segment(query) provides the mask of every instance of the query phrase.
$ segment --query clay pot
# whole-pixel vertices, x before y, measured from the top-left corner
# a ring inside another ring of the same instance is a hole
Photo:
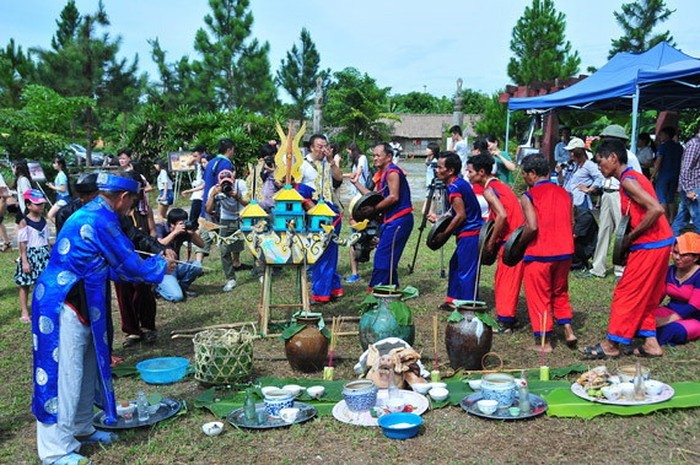
[[[328,356],[329,341],[320,331],[318,327],[319,317],[297,317],[296,319],[299,324],[304,324],[307,326],[289,339],[285,341],[285,354],[292,368],[301,372],[310,373],[322,370],[327,360]]]
[[[493,331],[491,327],[481,322],[476,316],[476,311],[486,311],[486,305],[478,305],[474,308],[470,307],[462,307],[457,309],[464,317],[460,322],[449,322],[446,327],[445,338],[447,351],[451,366],[455,370],[461,368],[471,370],[482,370],[482,359],[485,354],[491,351]]]
[[[399,325],[393,314],[389,308],[389,304],[393,301],[401,298],[401,294],[386,294],[374,293],[373,295],[378,301],[377,305],[372,309],[365,312],[362,316],[359,323],[359,336],[361,345],[363,350],[367,350],[369,345],[388,337],[396,337],[402,339],[410,345],[413,345],[415,337],[415,325]]]

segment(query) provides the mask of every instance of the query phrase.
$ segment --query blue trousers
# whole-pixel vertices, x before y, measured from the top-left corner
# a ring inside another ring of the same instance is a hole
[[[380,239],[375,252],[374,261],[374,266],[370,282],[369,287],[372,288],[378,285],[388,285],[393,284],[399,287],[398,272],[398,264],[414,225],[414,219],[412,214],[408,214],[382,225],[379,232]],[[392,241],[394,245],[393,261],[391,260],[392,256]]]
[[[680,199],[678,211],[672,224],[672,228],[674,236],[680,236],[684,228],[685,228],[689,225],[691,220],[693,221],[693,231],[700,234],[700,200],[691,200],[687,197],[686,192],[682,191],[679,194]],[[698,194],[700,194],[700,189],[693,189]]]
[[[479,252],[478,239],[478,235],[459,238],[457,239],[455,252],[451,258],[449,265],[448,288],[446,301],[451,302],[455,300],[476,300],[475,287],[478,270],[478,256]]]
[[[321,302],[329,302],[331,297],[341,297],[343,294],[341,283],[341,278],[337,271],[339,248],[338,244],[331,240],[330,244],[312,267],[312,284],[311,297],[314,301]],[[336,234],[340,234],[341,225],[340,221],[335,227]]]

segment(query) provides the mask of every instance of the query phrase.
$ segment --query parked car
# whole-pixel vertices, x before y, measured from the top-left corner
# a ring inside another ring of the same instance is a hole
[[[58,154],[65,159],[67,164],[72,166],[79,165],[85,166],[86,162],[86,148],[79,144],[73,143],[68,145],[65,150]],[[102,165],[104,158],[104,154],[101,152],[93,151],[91,154],[91,161],[93,166],[98,166]]]

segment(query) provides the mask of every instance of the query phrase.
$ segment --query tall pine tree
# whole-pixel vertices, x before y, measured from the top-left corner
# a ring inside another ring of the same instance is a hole
[[[519,85],[525,85],[537,81],[544,81],[570,77],[579,71],[580,59],[577,52],[572,53],[570,42],[565,40],[565,31],[566,23],[564,14],[556,11],[552,0],[532,0],[532,6],[526,7],[523,15],[518,21],[512,32],[510,47],[515,56],[511,58],[507,69],[509,77]]]
[[[287,53],[285,58],[281,60],[280,68],[277,72],[276,83],[286,90],[293,102],[292,109],[292,116],[302,121],[306,118],[308,110],[313,100],[317,77],[328,78],[329,70],[319,73],[320,56],[312,39],[309,32],[305,27],[301,29],[299,48],[295,43]]]
[[[15,108],[19,107],[22,89],[35,78],[36,68],[31,58],[29,53],[24,53],[21,46],[16,46],[14,39],[11,39],[5,49],[0,49],[0,107],[6,107]]]
[[[194,45],[195,50],[201,54],[201,72],[197,79],[205,79],[213,87],[215,102],[219,108],[230,110],[238,107],[242,107],[252,111],[269,111],[276,102],[276,91],[271,76],[268,55],[270,45],[266,42],[262,45],[256,40],[247,41],[252,31],[253,17],[249,7],[249,0],[208,0],[213,14],[208,14],[203,18],[207,29],[201,28],[196,33]]]
[[[617,39],[613,39],[608,58],[612,57],[619,52],[626,52],[641,53],[664,41],[674,45],[673,37],[667,29],[664,33],[653,34],[654,27],[667,20],[674,11],[667,8],[664,0],[640,0],[635,2],[623,4],[620,12],[614,12],[614,16],[617,22],[623,30],[623,35]]]

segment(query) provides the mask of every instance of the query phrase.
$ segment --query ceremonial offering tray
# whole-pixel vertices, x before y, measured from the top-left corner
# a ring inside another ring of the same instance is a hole
[[[127,421],[126,419],[120,416],[116,424],[109,425],[104,423],[104,412],[100,410],[93,416],[93,425],[97,428],[108,430],[122,430],[150,426],[174,416],[181,409],[182,405],[180,401],[170,398],[163,398],[159,405],[155,405],[148,407],[151,411],[148,420],[144,421],[139,421],[138,416],[134,410],[132,419]],[[153,410],[154,406],[158,409]]]
[[[467,413],[484,418],[495,420],[521,420],[536,417],[546,412],[548,405],[544,399],[537,395],[530,393],[528,397],[531,409],[529,412],[523,412],[519,409],[513,409],[511,414],[511,408],[507,409],[496,409],[493,413],[489,414],[483,412],[477,407],[477,403],[484,398],[481,392],[477,392],[462,399],[460,405]],[[516,395],[516,404],[519,400],[519,396]],[[517,412],[517,416],[512,414]]]
[[[371,411],[358,412],[354,412],[350,410],[344,400],[339,402],[333,407],[332,414],[338,420],[345,423],[362,426],[378,426],[378,418],[372,416]],[[413,391],[405,390],[400,390],[401,397],[406,405],[405,411],[409,406],[413,413],[417,415],[421,415],[429,408],[429,403],[426,397]],[[376,406],[385,413],[389,410],[386,407],[388,396],[388,390],[382,389],[378,391]]]
[[[252,421],[247,420],[245,414],[245,406],[234,410],[225,419],[233,426],[248,429],[269,429],[287,427],[291,425],[305,422],[315,417],[317,413],[316,409],[312,406],[308,404],[300,402],[294,402],[293,407],[299,410],[294,421],[288,422],[280,418],[269,416],[266,411],[265,404],[261,403],[256,404],[256,420]]]
[[[670,399],[674,396],[674,389],[667,384],[656,381],[660,384],[660,392],[655,395],[651,395],[647,392],[645,392],[645,398],[641,400],[628,399],[623,396],[621,396],[615,400],[612,400],[605,397],[596,397],[589,395],[586,389],[582,385],[577,382],[572,384],[571,389],[572,392],[579,397],[589,401],[594,402],[611,405],[626,406],[649,405],[664,402]]]

